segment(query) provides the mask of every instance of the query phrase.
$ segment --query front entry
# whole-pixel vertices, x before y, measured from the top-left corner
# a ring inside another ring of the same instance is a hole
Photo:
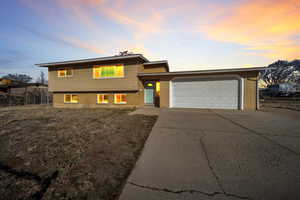
[[[154,102],[154,89],[145,89],[144,94],[145,104],[153,104]]]
[[[144,85],[144,103],[148,105],[153,105],[154,103],[155,87],[155,81],[146,81]]]

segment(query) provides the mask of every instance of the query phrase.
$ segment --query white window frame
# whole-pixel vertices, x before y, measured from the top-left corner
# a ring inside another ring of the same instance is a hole
[[[65,67],[67,68],[58,69],[57,72],[57,77],[62,78],[68,77],[72,77],[73,75],[73,68],[69,67]],[[61,76],[59,72],[60,71],[65,71],[65,76]],[[67,70],[71,70],[71,75],[67,75]]]
[[[96,97],[97,99],[96,100],[97,104],[109,104],[109,99],[108,97],[108,102],[99,102],[99,96],[101,95],[105,95],[109,96],[109,94],[101,93],[99,94],[97,94]]]
[[[127,104],[127,94],[123,93],[115,93],[114,96],[114,104]],[[118,103],[116,101],[116,95],[125,95],[126,97],[126,102],[122,102]]]
[[[124,78],[125,76],[125,68],[124,64],[115,64],[111,65],[94,65],[93,68],[92,73],[93,79],[117,79]],[[115,77],[95,77],[95,69],[101,67],[106,67],[117,66],[119,65],[123,66],[123,76]]]
[[[78,104],[79,102],[79,95],[77,94],[64,94],[64,103],[67,104]],[[72,102],[72,96],[74,95],[78,96],[78,102]],[[66,95],[71,95],[71,100],[70,98],[71,101],[70,102],[66,102],[65,99],[66,99]]]

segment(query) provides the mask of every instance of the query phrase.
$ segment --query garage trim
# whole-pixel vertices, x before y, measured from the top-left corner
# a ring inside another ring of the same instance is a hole
[[[244,110],[244,78],[238,75],[209,75],[207,76],[203,76],[185,77],[175,77],[169,81],[169,107],[172,108],[173,108],[173,81],[177,80],[186,79],[192,79],[196,78],[203,79],[231,79],[233,78],[238,80],[239,84],[239,89],[238,94],[239,92],[239,98],[238,109],[243,110]]]

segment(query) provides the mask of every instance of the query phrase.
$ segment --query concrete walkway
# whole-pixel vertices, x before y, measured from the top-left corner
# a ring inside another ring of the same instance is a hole
[[[166,200],[185,199],[183,200],[198,199],[270,199],[274,200],[289,199],[300,199],[300,118],[291,117],[273,112],[250,112],[228,111],[194,110],[182,109],[161,110],[158,120],[147,141],[142,154],[130,176],[119,200],[156,200],[161,199]]]
[[[140,107],[138,108],[132,112],[128,114],[131,115],[140,115],[155,116],[159,115],[161,109],[160,108],[150,107]]]

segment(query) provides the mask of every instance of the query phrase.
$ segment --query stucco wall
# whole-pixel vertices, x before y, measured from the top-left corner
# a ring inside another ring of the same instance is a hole
[[[160,107],[164,108],[168,108],[169,106],[169,85],[170,87],[169,81],[165,81],[161,80],[160,82],[161,86],[160,101]]]
[[[166,66],[161,64],[156,64],[158,65],[144,65],[144,69],[143,67],[142,73],[156,73],[163,72],[167,72],[167,70]]]
[[[113,93],[127,93],[128,104],[120,106],[144,106],[144,92],[143,81],[148,80],[159,80],[161,84],[160,103],[160,107],[167,108],[169,107],[169,100],[170,96],[169,91],[170,84],[169,83],[175,76],[156,76],[138,79],[136,73],[142,71],[140,65],[136,65],[136,67],[132,66],[126,68],[134,71],[135,78],[131,80],[136,79],[135,87],[136,91],[119,90],[119,83],[121,85],[125,85],[124,80],[123,82],[115,83],[115,85],[109,85],[109,81],[115,81],[114,79],[108,80],[102,80],[104,85],[101,89],[94,92],[84,92],[80,90],[76,93],[79,89],[75,90],[75,94],[79,94],[79,99],[80,99],[78,104],[67,104],[63,103],[63,93],[54,93],[53,98],[54,106],[59,107],[90,107],[113,106],[117,106],[113,102]],[[223,75],[230,76],[238,75],[244,79],[244,110],[255,110],[257,100],[256,87],[258,72],[240,72],[238,73],[224,73],[214,74],[192,75],[176,75],[176,77],[204,77],[210,76],[210,77]],[[110,104],[106,105],[96,105],[96,93],[106,92],[110,93]],[[70,87],[66,87],[61,86],[64,91],[68,92],[72,92],[72,90],[65,90]],[[106,91],[107,90],[118,90],[120,91],[115,92],[111,91]],[[122,86],[124,90],[128,86]],[[102,89],[105,87],[106,89]],[[82,83],[82,81],[79,82]]]
[[[79,93],[73,92],[75,93],[53,93],[53,106],[55,107],[76,108],[81,108],[88,107],[92,108],[101,107],[117,107],[140,106],[141,100],[141,94],[138,92],[122,92],[122,94],[126,94],[127,96],[127,104],[114,104],[114,93],[104,93],[109,95],[109,103],[107,104],[97,104],[97,94],[99,93]],[[64,103],[64,94],[74,94],[78,95],[79,99],[79,103]]]
[[[138,81],[137,74],[142,65],[135,64],[137,65],[124,65],[125,78],[96,79],[93,78],[93,65],[77,66],[73,68],[73,77],[57,77],[57,72],[58,68],[49,68],[48,78],[49,80],[49,91],[54,92],[63,92],[68,91],[73,92],[74,91],[80,92],[84,91],[88,92],[97,91],[119,91],[124,90],[122,91],[138,90]]]
[[[243,73],[244,83],[244,109],[247,110],[253,110],[257,109],[257,86],[258,74],[256,73],[245,73],[244,75]]]

